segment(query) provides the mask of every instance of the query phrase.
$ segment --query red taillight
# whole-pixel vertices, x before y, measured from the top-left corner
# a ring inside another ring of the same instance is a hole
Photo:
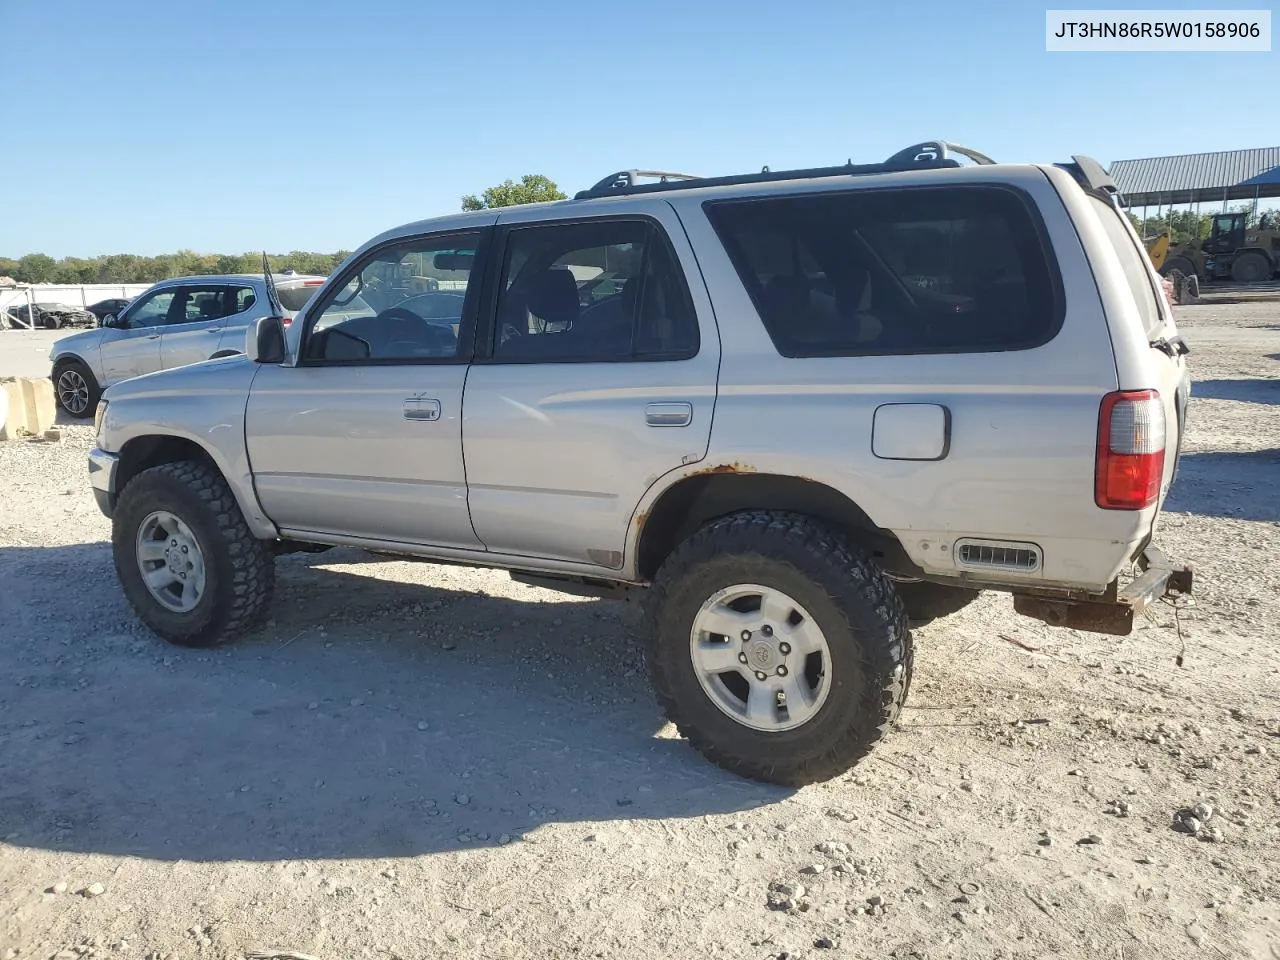
[[[1096,466],[1095,501],[1100,508],[1120,510],[1142,510],[1157,502],[1163,477],[1166,429],[1163,404],[1157,390],[1112,392],[1104,397],[1100,409]]]

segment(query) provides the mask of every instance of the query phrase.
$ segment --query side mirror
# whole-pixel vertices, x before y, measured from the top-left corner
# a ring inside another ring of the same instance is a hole
[[[282,317],[269,316],[258,319],[247,331],[245,354],[255,363],[279,364],[284,361],[286,354],[286,344]]]

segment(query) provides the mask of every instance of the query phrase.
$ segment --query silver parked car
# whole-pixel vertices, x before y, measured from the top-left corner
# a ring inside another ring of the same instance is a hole
[[[248,275],[216,275],[178,278],[162,281],[138,296],[114,317],[105,317],[103,327],[58,340],[51,350],[52,376],[58,404],[72,417],[91,418],[102,391],[116,382],[156,371],[242,352],[248,327],[271,312],[264,277]],[[275,284],[288,321],[324,283],[324,277],[291,274],[278,277]]]
[[[100,406],[89,480],[113,527],[114,562],[124,593],[147,625],[172,643],[210,647],[260,623],[271,597],[278,554],[341,545],[508,570],[519,581],[583,595],[644,598],[644,650],[660,703],[679,730],[711,759],[745,775],[791,785],[834,777],[864,756],[888,732],[910,689],[913,625],[956,612],[985,589],[1012,593],[1016,612],[1056,626],[1123,635],[1155,600],[1191,593],[1193,571],[1164,557],[1152,541],[1175,472],[1190,388],[1185,345],[1145,252],[1100,165],[1083,157],[1059,164],[958,163],[951,145],[931,141],[878,164],[637,183],[637,172],[614,174],[572,200],[467,213],[393,228],[356,251],[287,329],[268,316],[246,338],[244,355],[157,374],[111,387]]]

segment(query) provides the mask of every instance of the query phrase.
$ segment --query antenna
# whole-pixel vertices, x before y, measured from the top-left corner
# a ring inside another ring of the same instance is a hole
[[[262,256],[262,265],[265,283],[268,295],[269,305],[273,315],[283,317],[285,313],[283,306],[279,298],[270,267],[267,254],[264,249]]]

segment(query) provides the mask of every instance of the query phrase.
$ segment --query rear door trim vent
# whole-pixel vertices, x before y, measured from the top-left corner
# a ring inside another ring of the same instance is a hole
[[[1036,544],[1014,541],[1001,541],[970,539],[962,539],[955,542],[954,553],[956,566],[962,569],[988,571],[1014,572],[1026,575],[1040,572],[1042,565],[1041,549]]]

